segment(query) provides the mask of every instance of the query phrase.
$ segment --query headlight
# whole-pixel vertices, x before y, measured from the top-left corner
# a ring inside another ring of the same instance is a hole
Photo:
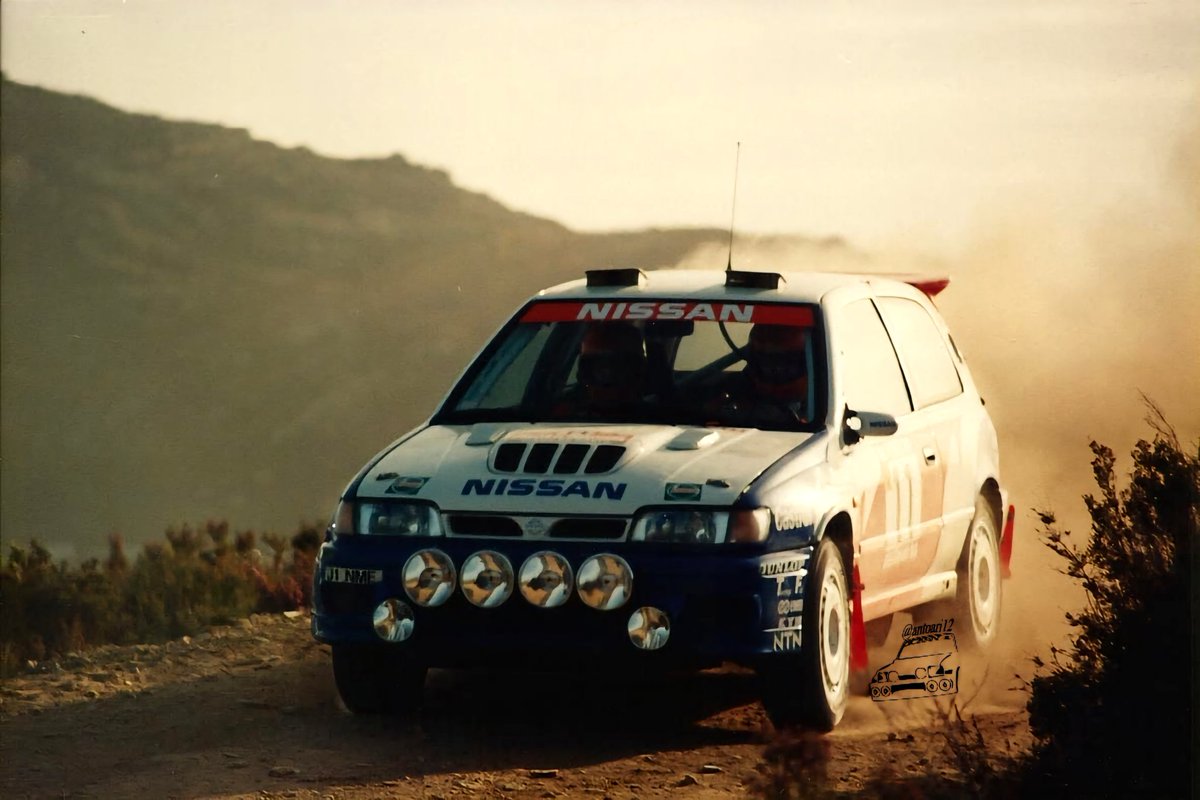
[[[513,569],[507,557],[495,551],[483,550],[470,555],[463,564],[461,574],[461,588],[464,595],[473,605],[483,608],[490,608],[498,606],[505,602],[512,593],[514,578]]]
[[[440,536],[442,532],[437,510],[432,505],[389,501],[361,501],[356,504],[354,519],[354,532],[369,535],[429,536]],[[335,529],[339,534],[344,531]]]
[[[635,523],[630,541],[689,543],[707,544],[725,542],[729,513],[685,508],[682,509],[662,509],[649,512],[639,517]]]
[[[632,541],[715,544],[730,542],[752,543],[764,541],[770,532],[771,524],[771,513],[767,508],[751,509],[736,509],[730,512],[690,508],[669,508],[655,510],[645,513],[635,521],[631,536]]]
[[[413,554],[406,563],[403,570],[405,592],[412,601],[423,607],[436,607],[446,603],[456,586],[456,572],[453,563],[447,555],[435,549],[425,549]]]
[[[378,605],[373,614],[373,626],[377,636],[385,641],[392,642],[399,642],[407,640],[412,634],[414,627],[414,616],[412,610],[406,603],[394,598],[389,598]]]
[[[529,602],[538,607],[551,608],[563,605],[571,595],[574,587],[574,580],[571,566],[564,556],[548,551],[543,551],[532,555],[523,563],[519,573],[519,588],[522,594]]]

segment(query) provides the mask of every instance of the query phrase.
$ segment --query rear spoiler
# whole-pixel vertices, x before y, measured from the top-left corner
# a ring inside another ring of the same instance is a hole
[[[865,277],[885,278],[905,283],[918,289],[928,297],[932,299],[946,288],[950,282],[949,276],[910,274],[882,273],[869,273]]]
[[[932,299],[942,291],[949,286],[950,280],[949,276],[924,276],[920,277],[908,277],[901,279],[906,283],[916,288]]]

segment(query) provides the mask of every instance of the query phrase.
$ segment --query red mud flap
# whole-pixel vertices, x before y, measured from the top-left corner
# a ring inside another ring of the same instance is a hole
[[[850,636],[850,667],[852,671],[859,672],[868,670],[868,652],[864,619],[862,607],[862,586],[857,562],[853,568],[853,582],[852,595],[853,607],[851,613]]]
[[[1007,579],[1011,577],[1011,569],[1010,565],[1012,553],[1015,521],[1015,506],[1010,505],[1007,512],[1005,525],[999,546],[999,553],[1002,577]]]

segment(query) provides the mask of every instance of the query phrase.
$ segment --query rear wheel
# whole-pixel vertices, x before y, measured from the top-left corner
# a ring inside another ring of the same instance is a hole
[[[368,644],[333,644],[332,659],[335,683],[340,697],[348,710],[360,714],[397,714],[413,711],[420,706],[427,669],[422,665],[414,663],[404,650],[395,646]]]
[[[834,542],[826,538],[818,543],[805,588],[800,650],[796,653],[776,655],[760,669],[763,705],[772,722],[778,727],[801,725],[823,731],[830,731],[842,718],[849,695],[850,665],[849,598],[847,577],[840,553]]]
[[[994,514],[984,497],[976,499],[975,513],[970,526],[958,570],[959,575],[958,590],[952,608],[955,620],[955,631],[967,646],[984,649],[996,638],[1000,619],[1002,591],[997,524]]]
[[[1002,589],[996,516],[983,496],[976,499],[975,510],[957,567],[957,588],[955,597],[947,601],[939,601],[914,609],[913,616],[916,623],[937,623],[949,618],[954,620],[953,632],[958,642],[966,649],[985,650],[996,638],[1000,620]]]

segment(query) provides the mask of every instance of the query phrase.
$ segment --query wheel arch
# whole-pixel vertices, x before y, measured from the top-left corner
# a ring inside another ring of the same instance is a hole
[[[1001,529],[1003,520],[1003,497],[997,480],[993,477],[988,477],[984,481],[979,491],[980,496],[984,498],[991,513],[998,533]]]
[[[854,538],[853,523],[848,511],[840,510],[831,514],[820,530],[817,539],[829,538],[837,547],[842,558],[844,568],[848,579],[852,576],[854,564]]]

